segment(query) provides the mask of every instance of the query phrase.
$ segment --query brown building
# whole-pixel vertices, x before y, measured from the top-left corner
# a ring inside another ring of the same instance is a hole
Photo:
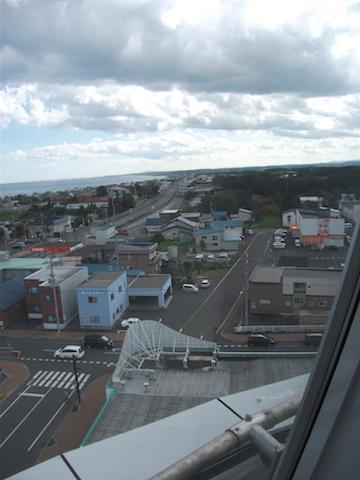
[[[110,242],[107,243],[104,250],[104,261],[115,265],[118,261],[119,266],[124,269],[138,269],[142,270],[147,274],[152,274],[156,273],[160,270],[162,263],[162,255],[157,250],[158,244],[152,242],[131,241],[117,245],[117,256],[114,251],[114,243]]]
[[[309,324],[315,324],[326,323],[339,283],[341,274],[341,270],[322,270],[285,267],[257,267],[249,279],[249,310],[251,314],[274,315],[299,315],[300,323]]]
[[[62,330],[78,313],[76,286],[88,278],[88,269],[85,267],[49,267],[38,271],[30,275],[24,279],[25,291],[28,317],[41,319],[43,324],[44,329],[53,330],[58,329]]]

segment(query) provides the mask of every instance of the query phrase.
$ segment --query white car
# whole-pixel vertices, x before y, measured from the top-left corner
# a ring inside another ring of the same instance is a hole
[[[201,282],[200,287],[203,288],[209,288],[211,284],[211,281],[208,279],[203,279]]]
[[[55,359],[73,359],[73,357],[77,358],[78,359],[82,358],[85,354],[85,352],[82,346],[74,345],[67,345],[55,351],[53,355]]]
[[[209,254],[207,257],[207,261],[211,263],[213,263],[215,260],[215,255],[213,254]]]
[[[140,322],[140,319],[135,317],[131,318],[125,319],[121,321],[121,327],[126,328],[127,328],[136,323]]]
[[[286,247],[285,243],[279,242],[274,242],[272,246],[273,246],[274,249],[284,249]]]
[[[182,291],[188,293],[198,293],[198,287],[192,284],[183,284],[182,287]]]
[[[197,254],[195,257],[195,261],[201,261],[199,262],[203,261],[204,257],[204,255],[202,254]]]

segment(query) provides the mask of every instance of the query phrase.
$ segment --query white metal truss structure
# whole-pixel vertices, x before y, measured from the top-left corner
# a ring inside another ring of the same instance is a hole
[[[216,354],[216,343],[193,338],[173,330],[159,322],[150,320],[146,320],[133,324],[127,331],[120,356],[113,374],[112,379],[114,383],[119,383],[126,375],[130,371],[134,371],[153,372],[153,368],[149,368],[145,366],[145,362],[158,362],[162,358],[174,356],[181,357],[185,368],[191,354],[202,355],[212,355],[215,360]]]

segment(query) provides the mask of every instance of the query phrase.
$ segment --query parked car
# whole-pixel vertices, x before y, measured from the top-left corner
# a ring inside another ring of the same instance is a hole
[[[207,260],[209,263],[213,263],[215,260],[215,256],[214,254],[210,254],[207,256]]]
[[[329,245],[328,249],[329,248],[331,250],[338,250],[341,248],[337,245]]]
[[[294,241],[295,247],[301,247],[301,240],[299,238],[295,238]]]
[[[200,286],[202,287],[200,288],[209,288],[211,284],[211,281],[208,279],[203,279],[201,282]]]
[[[67,345],[55,351],[53,355],[55,359],[71,359],[74,357],[78,359],[82,358],[85,354],[85,352],[82,346],[76,345]]]
[[[220,263],[227,263],[229,258],[228,253],[226,252],[221,252],[219,255],[219,259]]]
[[[199,254],[195,255],[195,261],[199,261],[202,262],[204,258],[204,255],[202,254]]]
[[[182,287],[182,291],[188,293],[198,293],[198,287],[192,284],[183,284]]]
[[[276,242],[285,243],[285,241],[283,237],[279,236],[274,236],[273,241]]]
[[[322,244],[315,244],[317,245],[313,245],[309,248],[313,251],[321,251],[325,249],[325,246]]]
[[[272,245],[274,249],[282,249],[286,248],[286,244],[282,242],[274,242]]]
[[[89,348],[100,348],[109,349],[113,348],[113,340],[112,340],[107,337],[103,335],[97,334],[86,334],[84,338],[84,347]]]
[[[286,237],[287,235],[287,230],[281,229],[277,229],[276,231],[275,229],[274,236],[278,235],[282,237]]]
[[[248,229],[247,232],[248,235],[253,235],[253,230],[252,229]]]
[[[305,345],[310,346],[315,346],[320,344],[323,336],[323,334],[317,333],[310,333],[312,334],[307,334],[304,339],[304,341]]]
[[[272,346],[275,342],[275,340],[271,337],[267,335],[263,334],[250,334],[248,338],[248,345],[251,346],[264,346],[262,345],[268,346]]]
[[[23,242],[17,242],[16,244],[11,247],[14,249],[21,249],[25,247],[25,243]]]
[[[140,319],[135,317],[130,318],[126,319],[125,319],[121,321],[121,325],[123,328],[127,328],[136,323],[140,322]]]

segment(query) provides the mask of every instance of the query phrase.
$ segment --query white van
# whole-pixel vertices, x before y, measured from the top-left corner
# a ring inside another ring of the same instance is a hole
[[[301,247],[301,242],[299,238],[295,238],[294,241],[295,247]]]
[[[228,260],[228,253],[226,252],[221,252],[219,255],[219,259],[220,263],[226,263]]]
[[[182,286],[182,290],[183,292],[192,293],[198,293],[198,287],[192,284],[183,284]]]

